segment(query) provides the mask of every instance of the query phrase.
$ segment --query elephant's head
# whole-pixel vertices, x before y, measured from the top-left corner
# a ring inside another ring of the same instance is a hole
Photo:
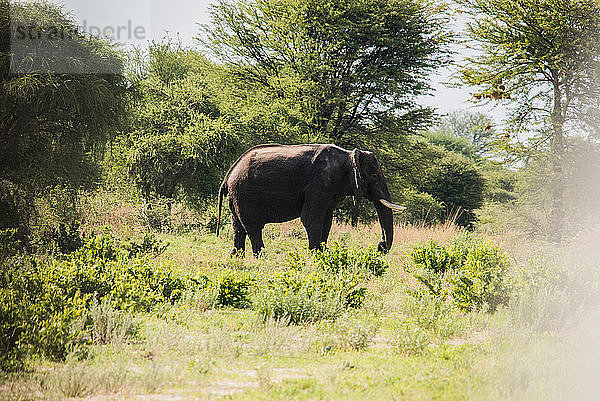
[[[375,155],[371,152],[355,149],[351,154],[351,162],[353,170],[354,196],[355,202],[358,202],[362,196],[373,202],[377,211],[379,220],[382,230],[382,240],[378,245],[378,249],[383,252],[387,252],[391,248],[393,239],[393,212],[400,212],[406,208],[391,203],[391,197],[380,165]]]

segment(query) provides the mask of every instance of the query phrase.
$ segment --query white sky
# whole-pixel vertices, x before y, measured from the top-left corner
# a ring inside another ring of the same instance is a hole
[[[160,40],[167,34],[171,37],[178,38],[186,45],[195,45],[194,37],[198,35],[200,24],[210,23],[209,7],[212,0],[105,0],[101,1],[85,0],[52,0],[56,3],[61,4],[68,10],[72,11],[75,18],[81,25],[85,22],[86,26],[109,27],[115,27],[122,26],[124,35],[129,31],[124,28],[130,26],[129,33],[137,26],[142,26],[145,34],[143,40],[138,40],[131,36],[123,38],[125,43],[143,47],[150,40]],[[418,100],[420,104],[433,107],[442,114],[461,109],[483,112],[493,117],[496,122],[500,125],[506,114],[504,107],[477,106],[469,102],[473,88],[450,88],[443,83],[450,81],[453,72],[452,68],[444,68],[430,78],[434,89],[432,96],[425,96]],[[455,48],[458,53],[457,59],[461,58],[466,50],[456,45]],[[464,21],[457,21],[455,29],[460,30],[464,25]]]

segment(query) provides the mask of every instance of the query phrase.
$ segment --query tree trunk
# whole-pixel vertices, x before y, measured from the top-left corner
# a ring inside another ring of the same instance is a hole
[[[552,116],[552,139],[551,143],[552,173],[551,201],[550,224],[550,239],[554,242],[558,243],[563,241],[565,228],[565,174],[564,167],[565,145],[564,130],[565,112],[563,108],[561,90],[558,78],[553,81],[554,91],[554,102]]]

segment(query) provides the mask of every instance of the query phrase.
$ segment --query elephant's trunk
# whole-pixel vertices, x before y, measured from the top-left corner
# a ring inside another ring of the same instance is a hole
[[[379,243],[378,248],[379,251],[386,253],[391,249],[393,240],[393,233],[394,229],[393,224],[393,216],[392,209],[388,208],[378,201],[375,201],[375,206],[382,231],[382,241]]]

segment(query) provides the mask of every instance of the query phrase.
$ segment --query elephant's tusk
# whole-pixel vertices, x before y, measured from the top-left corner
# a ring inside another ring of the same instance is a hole
[[[390,202],[383,199],[379,199],[379,202],[385,206],[391,209],[393,212],[398,213],[399,213],[406,209],[406,207],[396,205]]]

